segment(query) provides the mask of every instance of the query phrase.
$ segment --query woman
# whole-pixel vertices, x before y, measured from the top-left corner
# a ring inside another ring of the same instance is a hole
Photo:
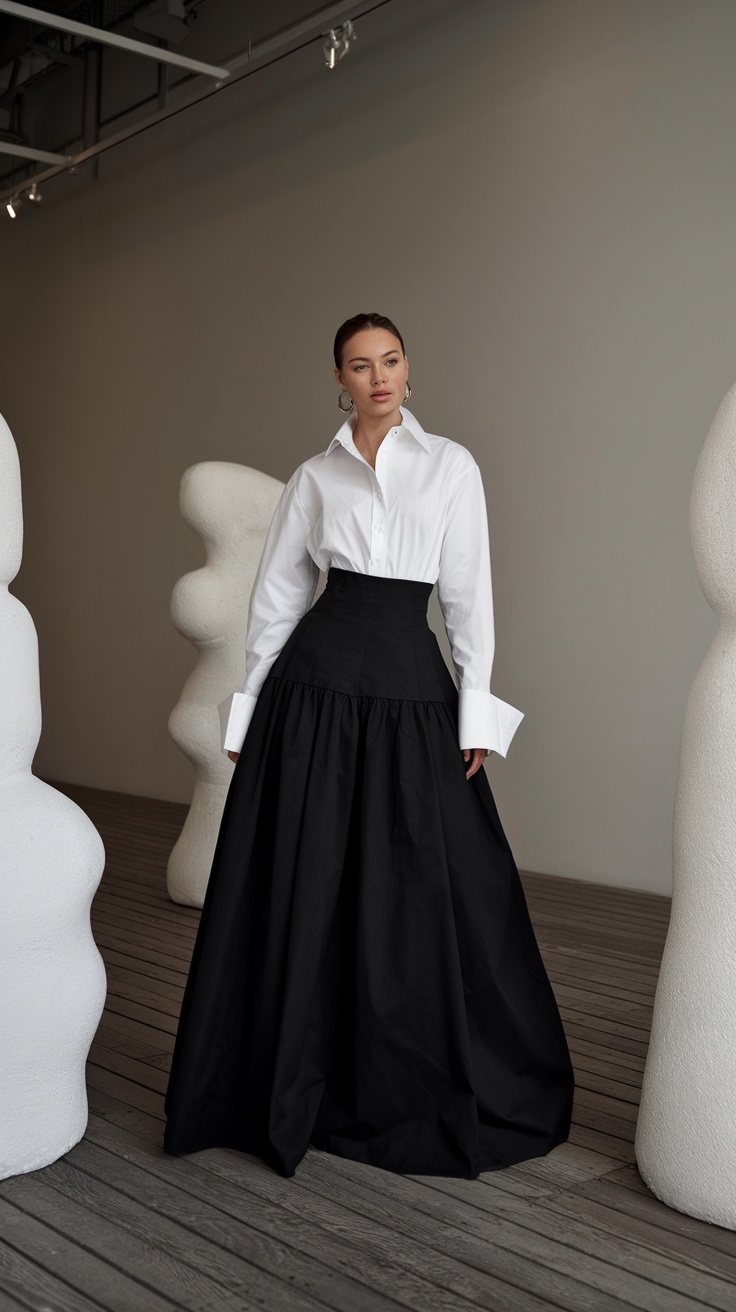
[[[490,693],[494,632],[487,516],[479,468],[466,447],[425,431],[403,403],[411,394],[403,339],[390,319],[365,313],[341,325],[334,345],[339,408],[348,416],[326,450],[300,464],[285,486],[270,526],[249,604],[244,688],[232,698],[223,747],[235,762],[181,1010],[166,1100],[165,1150],[177,1154],[223,1145],[256,1154],[290,1177],[309,1145],[397,1172],[467,1177],[546,1153],[568,1136],[574,1082],[563,1027],[532,929],[519,876],[481,763],[491,749],[505,755],[523,714]],[[455,685],[425,616],[435,581],[459,682]],[[328,571],[326,587],[312,607],[320,570]]]

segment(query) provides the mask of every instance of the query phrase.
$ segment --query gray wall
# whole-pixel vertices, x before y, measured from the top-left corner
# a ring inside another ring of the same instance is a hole
[[[318,45],[296,54],[103,158],[100,181],[49,184],[43,207],[0,229],[4,313],[0,325],[0,405],[17,437],[24,480],[27,551],[14,591],[31,607],[40,636],[44,729],[35,769],[46,776],[170,799],[189,799],[192,773],[167,736],[166,720],[195,658],[167,615],[172,584],[203,560],[200,544],[177,516],[181,471],[202,459],[237,460],[285,480],[298,462],[324,447],[339,424],[329,354],[334,328],[349,313],[376,308],[395,317],[406,337],[414,392],[411,407],[427,428],[467,444],[482,466],[490,515],[497,630],[493,691],[527,713],[506,760],[492,756],[488,773],[518,862],[524,868],[664,891],[670,887],[670,832],[680,730],[687,690],[716,630],[692,566],[686,513],[693,468],[714,411],[734,377],[736,185],[734,167],[736,7],[728,0],[513,0],[499,3],[398,0],[360,22],[356,48],[332,74],[323,68]]]

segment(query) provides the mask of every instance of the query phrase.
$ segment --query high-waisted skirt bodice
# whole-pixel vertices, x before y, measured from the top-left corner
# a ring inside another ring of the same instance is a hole
[[[574,1082],[563,1027],[531,924],[519,876],[484,770],[468,778],[457,734],[458,692],[426,617],[432,584],[329,570],[326,589],[295,627],[263,683],[228,792],[180,1014],[166,1101],[165,1150],[177,1154],[223,1145],[255,1154],[291,1176],[309,1146],[399,1172],[469,1177],[547,1152],[568,1135]]]
[[[271,669],[271,678],[286,678],[353,697],[382,698],[443,703],[456,707],[458,692],[427,619],[428,604],[433,585],[428,582],[371,576],[334,568],[329,571],[325,590],[300,622]]]

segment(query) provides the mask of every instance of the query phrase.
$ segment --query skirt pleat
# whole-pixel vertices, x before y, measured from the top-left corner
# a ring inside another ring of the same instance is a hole
[[[483,769],[468,780],[457,742],[457,691],[425,617],[431,584],[330,571],[326,590],[294,631],[262,687],[228,793],[183,1000],[167,1092],[164,1149],[178,1154],[221,1145],[256,1154],[290,1177],[309,1146],[394,1171],[468,1177],[546,1153],[569,1133],[573,1079],[563,1027],[532,928],[519,876]]]

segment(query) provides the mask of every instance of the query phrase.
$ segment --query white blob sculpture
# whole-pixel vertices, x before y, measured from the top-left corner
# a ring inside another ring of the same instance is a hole
[[[42,727],[37,635],[29,612],[7,588],[20,567],[23,531],[20,474],[16,449],[8,426],[0,416],[0,877],[2,881],[2,912],[0,916],[0,1178],[31,1171],[51,1163],[70,1150],[85,1134],[88,1112],[85,1073],[87,1055],[103,1009],[106,990],[105,968],[90,931],[89,909],[104,867],[104,849],[99,835],[83,811],[69,799],[31,774],[31,766]]]
[[[716,636],[693,682],[687,702],[681,739],[674,815],[672,912],[658,983],[635,1142],[637,1162],[644,1181],[661,1200],[684,1213],[736,1229],[736,385],[720,405],[696,466],[690,502],[690,528],[696,571],[703,590],[720,623]]]
[[[228,787],[234,766],[221,747],[221,727],[218,705],[241,687],[245,676],[245,641],[250,593],[273,514],[284,484],[261,471],[230,462],[203,462],[186,469],[181,481],[180,508],[183,518],[202,539],[206,550],[206,565],[180,578],[172,593],[171,612],[175,627],[199,650],[199,659],[169,719],[170,735],[196,768],[196,779],[192,801],[183,829],[169,859],[167,884],[170,897],[178,903],[202,907]]]

